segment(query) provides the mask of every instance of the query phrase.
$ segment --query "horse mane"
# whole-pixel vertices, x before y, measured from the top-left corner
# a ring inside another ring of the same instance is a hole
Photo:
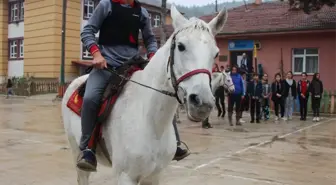
[[[193,33],[197,32],[198,33],[208,33],[210,37],[211,37],[214,42],[215,40],[215,39],[210,29],[210,28],[206,22],[200,19],[195,17],[192,17],[188,20],[190,21],[181,28],[174,31],[174,34],[171,35],[173,36],[175,34],[179,32],[180,33],[184,32]]]

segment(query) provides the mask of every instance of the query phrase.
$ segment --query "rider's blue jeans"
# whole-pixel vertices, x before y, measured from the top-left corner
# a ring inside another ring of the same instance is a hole
[[[109,79],[111,78],[112,74],[106,70],[94,69],[93,69],[88,77],[85,91],[83,100],[83,104],[81,112],[81,117],[82,135],[80,145],[80,149],[83,150],[87,148],[90,138],[95,126],[99,109],[101,104],[101,100],[105,89],[108,84]]]
[[[106,70],[93,69],[90,74],[87,81],[85,92],[83,100],[83,105],[81,113],[81,117],[82,135],[79,148],[83,150],[87,148],[90,138],[95,126],[97,118],[98,112],[100,108],[102,96],[111,76],[112,76],[110,72]],[[173,123],[177,141],[178,147],[180,144],[180,139],[176,123],[176,118],[174,115]]]

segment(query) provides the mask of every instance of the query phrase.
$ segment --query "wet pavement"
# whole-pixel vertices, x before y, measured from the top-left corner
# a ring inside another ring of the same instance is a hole
[[[161,185],[184,185],[188,184],[199,185],[283,185],[336,185],[336,118],[325,118],[316,124],[311,121],[301,122],[296,118],[288,123],[282,122],[276,124],[272,121],[260,124],[245,123],[242,127],[230,127],[226,119],[218,119],[214,112],[210,120],[213,124],[213,129],[201,129],[199,124],[192,123],[186,120],[184,114],[180,113],[181,124],[179,124],[182,139],[187,143],[193,154],[181,162],[172,162],[162,176]],[[0,185],[77,185],[74,166],[69,148],[65,137],[61,120],[60,102],[43,99],[12,99],[6,100],[0,96]],[[91,177],[92,184],[106,185],[115,182],[111,169],[100,167],[98,173],[94,173]]]

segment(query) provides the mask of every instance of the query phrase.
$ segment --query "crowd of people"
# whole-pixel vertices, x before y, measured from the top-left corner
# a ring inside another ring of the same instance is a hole
[[[258,123],[262,120],[266,121],[270,119],[270,105],[273,101],[274,113],[275,115],[274,120],[278,122],[280,118],[285,121],[292,120],[293,110],[296,97],[298,98],[300,105],[300,120],[304,121],[307,120],[307,107],[308,99],[311,98],[313,114],[313,121],[320,121],[320,104],[323,92],[323,84],[320,78],[320,73],[315,73],[311,82],[307,78],[307,73],[303,72],[301,75],[301,79],[297,82],[293,79],[293,73],[289,70],[284,79],[280,73],[275,74],[272,82],[269,81],[269,77],[267,73],[265,73],[261,76],[255,73],[252,74],[252,80],[248,81],[246,78],[246,70],[239,70],[238,66],[233,66],[231,69],[227,66],[225,70],[230,72],[232,80],[236,90],[232,94],[227,94],[228,98],[228,118],[231,126],[233,126],[232,119],[234,107],[235,107],[236,119],[236,125],[241,125],[246,122],[242,118],[243,112],[250,110],[250,123]],[[225,108],[224,87],[220,87],[215,91],[216,105],[218,112],[218,117],[224,117],[225,113]],[[212,70],[215,72],[220,71],[224,71],[224,67],[218,68],[217,63]]]

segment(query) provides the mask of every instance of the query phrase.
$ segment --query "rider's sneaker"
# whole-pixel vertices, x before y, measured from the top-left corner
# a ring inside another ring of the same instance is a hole
[[[188,150],[180,148],[181,147],[177,147],[177,149],[174,157],[173,160],[179,161],[185,158],[190,155],[190,152]]]
[[[78,168],[84,171],[93,172],[98,171],[96,170],[97,166],[97,162],[95,154],[92,150],[88,149],[82,150],[78,158],[77,165]]]

